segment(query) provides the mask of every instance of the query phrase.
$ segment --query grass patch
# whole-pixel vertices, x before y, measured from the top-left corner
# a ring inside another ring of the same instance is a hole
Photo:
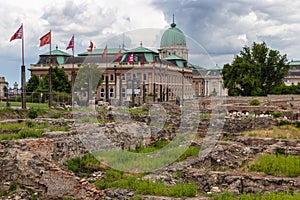
[[[226,192],[222,192],[224,193],[210,195],[215,200],[299,200],[300,198],[300,194],[298,193],[293,194],[285,193],[277,193],[271,192],[267,194],[243,194],[237,195],[232,193]]]
[[[192,197],[196,195],[197,189],[196,184],[192,183],[185,184],[181,183],[170,186],[165,186],[162,181],[153,182],[149,180],[145,180],[141,179],[138,175],[129,174],[111,169],[106,171],[106,178],[98,180],[94,183],[96,187],[100,189],[113,188],[117,188],[130,189],[135,190],[135,194],[151,195],[160,196],[183,197]]]
[[[87,154],[81,158],[73,158],[67,161],[68,169],[74,172],[80,173],[84,175],[88,175],[96,171],[98,171],[102,169],[99,161],[91,154]]]
[[[167,141],[159,140],[154,143],[154,144],[147,147],[137,147],[136,150],[130,150],[131,152],[140,153],[147,153],[154,152],[160,149],[169,144],[169,141]]]
[[[300,128],[298,128],[292,125],[283,125],[281,126],[273,126],[268,129],[264,129],[252,131],[247,131],[242,133],[246,136],[253,137],[262,137],[271,138],[290,139],[300,139]]]
[[[189,157],[197,157],[200,151],[200,147],[193,146],[189,146],[191,147],[188,147],[186,151],[175,161],[180,162],[184,160]]]
[[[0,125],[0,129],[2,134],[0,134],[0,141],[5,140],[11,140],[27,138],[37,138],[42,137],[42,135],[44,132],[44,127],[45,129],[48,125],[48,122],[39,123],[28,121],[27,122],[17,123],[12,123],[2,124]]]
[[[83,123],[98,123],[98,119],[95,117],[91,117],[85,116],[77,119],[75,119],[75,122],[80,124]]]
[[[142,107],[136,108],[129,108],[129,113],[139,115],[137,114],[143,115],[147,115],[149,112],[147,108],[143,106]]]
[[[51,127],[50,128],[50,132],[60,131],[67,132],[71,129],[67,126],[62,126],[56,127],[58,126],[53,126]]]
[[[262,172],[269,175],[280,176],[292,177],[296,177],[300,176],[300,156],[286,156],[278,154],[278,155],[269,154],[265,154],[259,156],[255,159],[253,164],[249,166],[249,171],[253,171]]]
[[[61,113],[58,112],[53,114],[52,113],[51,118],[52,118],[56,119],[61,118]]]
[[[199,117],[201,119],[211,119],[212,117],[212,115],[208,114],[200,114]]]
[[[21,130],[20,132],[12,134],[4,134],[0,135],[0,141],[5,140],[12,140],[28,138],[37,138],[42,137],[42,135],[44,132],[44,130],[35,130],[32,129],[28,130]]]

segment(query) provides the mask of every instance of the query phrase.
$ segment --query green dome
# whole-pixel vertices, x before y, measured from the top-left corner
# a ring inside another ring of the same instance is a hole
[[[164,32],[162,36],[161,41],[160,47],[175,46],[179,45],[183,45],[186,46],[186,40],[184,35],[182,31],[175,26],[177,25],[173,22],[171,25],[171,27]]]

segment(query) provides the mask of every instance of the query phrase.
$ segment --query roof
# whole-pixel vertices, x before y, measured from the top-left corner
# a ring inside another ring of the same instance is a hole
[[[78,56],[83,56],[92,55],[90,54],[95,55],[102,55],[104,51],[103,47],[102,49],[93,49],[92,53],[85,51],[87,52],[79,53]],[[121,49],[121,53],[125,53],[129,50],[117,48],[107,48],[107,55],[113,54],[113,55],[117,54]]]
[[[139,47],[132,49],[126,52],[127,53],[151,53],[158,54],[158,53],[150,49],[146,48],[142,46],[139,46]]]
[[[51,51],[51,56],[65,56],[70,57],[73,56],[69,54],[60,50],[59,50],[56,48],[55,50]],[[42,54],[39,55],[41,56],[50,56],[50,50],[49,52]]]
[[[185,37],[183,33],[180,29],[176,27],[176,25],[173,20],[173,22],[170,28],[165,31],[162,36],[161,41],[160,47],[173,46],[182,45],[186,46],[186,41]]]
[[[162,59],[165,60],[186,60],[182,58],[175,55],[171,55]]]
[[[288,63],[288,65],[293,66],[300,66],[300,61],[292,61]]]

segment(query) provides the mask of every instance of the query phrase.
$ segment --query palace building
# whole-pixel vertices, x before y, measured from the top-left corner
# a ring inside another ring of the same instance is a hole
[[[58,47],[51,52],[52,66],[56,66],[63,69],[68,75],[71,81],[72,71],[78,72],[83,66],[96,65],[103,73],[101,84],[94,88],[89,92],[94,94],[93,98],[89,96],[89,98],[118,104],[130,102],[134,104],[139,104],[151,101],[175,101],[180,102],[181,99],[190,99],[194,97],[209,96],[213,95],[222,96],[227,96],[226,91],[223,87],[223,82],[221,74],[221,69],[217,66],[211,69],[202,68],[189,63],[188,58],[188,52],[185,35],[176,25],[174,21],[171,25],[162,35],[159,48],[157,52],[146,47],[141,42],[139,46],[133,49],[128,50],[121,48],[93,49],[93,51],[81,53],[74,57],[71,55],[58,49]],[[36,73],[39,77],[48,72],[50,65],[50,52],[39,55],[39,61],[35,64],[31,64],[29,69],[32,75]],[[105,56],[102,55],[105,50]]]

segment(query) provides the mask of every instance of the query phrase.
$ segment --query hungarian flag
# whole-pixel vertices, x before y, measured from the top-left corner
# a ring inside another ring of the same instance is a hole
[[[17,39],[21,39],[23,36],[23,24],[22,24],[15,34],[10,38],[10,42],[13,40]]]
[[[73,35],[66,49],[67,50],[71,48],[73,51],[74,49],[74,35]]]
[[[90,43],[89,49],[86,50],[91,53],[93,50],[93,46],[94,46],[92,42],[91,40]]]
[[[47,44],[50,44],[51,40],[51,31],[49,31],[49,32],[45,34],[45,35],[40,38],[40,47],[41,47]]]
[[[122,57],[122,53],[121,48],[115,55],[116,58],[115,61],[118,62],[120,61]]]
[[[106,45],[103,51],[102,57],[106,57],[107,55],[107,45]]]

